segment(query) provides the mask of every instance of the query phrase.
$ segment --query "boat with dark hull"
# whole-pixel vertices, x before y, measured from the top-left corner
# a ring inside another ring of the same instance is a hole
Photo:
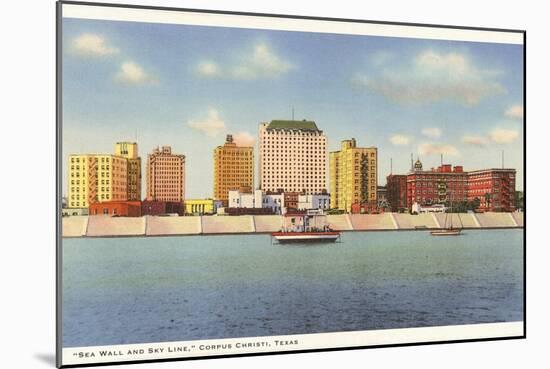
[[[281,243],[308,243],[329,242],[333,242],[337,241],[340,237],[340,232],[334,231],[325,231],[321,232],[275,232],[271,234],[274,239]]]

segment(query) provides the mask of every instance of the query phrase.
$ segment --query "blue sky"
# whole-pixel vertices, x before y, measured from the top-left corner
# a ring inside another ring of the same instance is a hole
[[[63,155],[65,180],[67,156],[72,153],[113,153],[115,141],[137,140],[142,161],[155,146],[170,145],[174,152],[186,155],[186,198],[212,197],[212,150],[224,142],[225,134],[233,133],[240,144],[256,144],[258,123],[275,119],[290,119],[293,106],[296,119],[312,119],[327,134],[330,151],[337,150],[341,140],[355,136],[359,146],[377,146],[379,151],[379,184],[385,184],[393,157],[393,173],[404,173],[410,168],[410,155],[419,156],[426,168],[438,165],[443,153],[444,162],[464,166],[466,170],[501,166],[501,151],[505,151],[505,166],[518,170],[518,189],[522,189],[523,173],[523,53],[521,45],[515,45],[296,32],[256,30],[130,22],[63,19]]]

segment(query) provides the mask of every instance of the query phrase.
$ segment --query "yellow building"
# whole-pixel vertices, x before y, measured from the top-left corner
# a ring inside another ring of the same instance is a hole
[[[115,155],[123,157],[127,159],[127,192],[128,190],[127,199],[130,201],[141,201],[141,185],[142,181],[141,164],[141,159],[138,155],[138,145],[134,142],[120,142],[115,144]]]
[[[216,212],[215,199],[187,199],[184,201],[185,213],[188,214],[198,215],[207,214],[213,214]]]
[[[69,208],[86,208],[92,203],[96,202],[111,201],[123,201],[127,200],[127,159],[119,156],[99,154],[78,154],[69,156],[68,165],[68,198],[67,200]]]
[[[356,141],[354,138],[342,141],[341,146],[341,151],[330,152],[330,207],[350,212],[352,204],[376,203],[377,199],[377,148],[373,147],[363,148],[356,147]]]
[[[253,175],[254,171],[253,146],[237,146],[233,139],[232,135],[227,135],[226,141],[223,146],[218,146],[214,151],[214,198],[221,201],[227,206],[229,195],[229,191],[234,190],[246,189],[248,191],[252,191],[253,187]]]

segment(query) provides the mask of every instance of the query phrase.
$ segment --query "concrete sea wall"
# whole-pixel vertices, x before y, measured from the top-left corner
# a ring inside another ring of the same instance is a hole
[[[195,234],[199,234],[202,232],[201,217],[169,217],[147,216],[146,219],[146,226],[145,235],[149,236],[170,235],[175,235],[186,234],[190,235]]]
[[[72,216],[70,217],[64,217],[62,220],[62,237],[78,237],[85,236],[87,232],[88,216]]]
[[[146,217],[120,217],[98,216],[89,216],[86,236],[95,237],[122,236],[138,236],[145,235],[146,225]]]
[[[335,230],[342,231],[346,231],[353,230],[353,227],[351,223],[350,216],[347,214],[344,214],[340,215],[327,215],[327,221],[330,227]]]
[[[254,216],[255,232],[274,232],[279,231],[282,227],[283,221],[281,216],[275,215],[265,215],[263,216]]]
[[[254,216],[246,215],[241,216],[201,216],[202,229],[202,233],[207,234],[232,233],[255,233],[254,220]]]
[[[420,214],[415,216],[408,214],[392,214],[396,221],[398,229],[408,229],[427,228],[432,229],[440,227],[432,214]]]
[[[394,218],[394,214],[388,213],[382,214],[374,214],[370,215],[356,214],[349,215],[351,222],[353,230],[393,230],[398,229]]]
[[[191,235],[206,234],[257,233],[267,233],[280,230],[282,225],[282,217],[277,215],[209,216],[187,216],[181,217],[159,216],[147,216],[138,218],[126,217],[112,217],[100,215],[82,216],[63,217],[62,222],[62,237],[163,236]],[[424,214],[416,215],[392,213],[383,214],[355,214],[327,215],[327,221],[333,229],[343,231],[366,231],[430,229],[438,229],[449,225],[452,219],[452,225],[475,229],[520,228],[524,226],[524,213],[446,214]]]

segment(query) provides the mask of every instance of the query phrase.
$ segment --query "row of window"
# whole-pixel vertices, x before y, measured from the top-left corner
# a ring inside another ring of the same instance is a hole
[[[167,163],[183,163],[185,159],[177,156],[163,155],[152,155],[149,160],[150,162],[153,158],[155,160],[156,164]]]
[[[239,157],[241,156],[246,157],[242,159],[250,160],[250,159],[253,155],[253,151],[251,150],[242,151],[240,150],[226,150],[222,151],[216,151],[215,153],[218,157],[222,158],[226,158],[229,156],[235,157],[235,156]]]
[[[490,174],[471,174],[469,175],[470,179],[480,179],[487,178],[485,179],[508,178],[513,179],[515,178],[515,174],[511,173],[505,174],[507,173],[494,173]]]
[[[286,187],[285,189],[286,191],[297,192],[306,192],[317,193],[321,192],[326,189],[325,188],[320,186],[316,187]],[[274,192],[278,191],[281,187],[265,187],[264,189],[267,191]]]
[[[261,137],[262,139],[269,138],[291,139],[312,140],[323,139],[327,139],[321,132],[291,131],[267,130],[262,132]],[[291,137],[285,137],[287,136],[293,136]]]
[[[224,171],[237,170],[245,172],[249,172],[252,171],[252,166],[233,165],[231,166],[220,166],[222,165],[218,166],[218,171]]]
[[[287,178],[299,180],[314,179],[319,179],[324,178],[324,174],[319,172],[311,173],[312,174],[307,173],[305,174],[309,174],[307,176],[299,175],[294,175],[291,173],[284,172],[285,175],[282,174],[278,175],[274,175],[266,174],[262,176],[262,179],[275,179],[273,180],[282,179],[287,179]]]
[[[417,190],[417,191],[413,189],[411,192],[414,196],[415,193],[432,194],[440,194],[440,191],[434,189],[422,190]],[[455,190],[457,191],[449,192],[450,193],[465,194],[469,192],[465,190]],[[448,192],[441,192],[441,193],[445,193],[446,194]]]

